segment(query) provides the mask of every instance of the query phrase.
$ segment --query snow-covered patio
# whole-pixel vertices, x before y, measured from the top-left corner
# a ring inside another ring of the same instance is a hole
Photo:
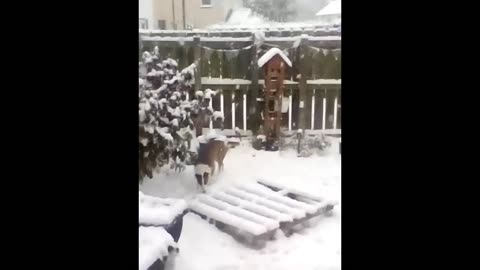
[[[187,214],[184,218],[183,230],[179,243],[180,252],[176,258],[175,265],[175,270],[209,270],[266,269],[273,270],[291,269],[314,270],[341,269],[341,204],[335,206],[332,217],[320,217],[310,222],[311,226],[289,237],[278,235],[279,239],[268,242],[264,249],[256,250],[246,247],[236,241],[229,235],[220,231],[214,226],[192,213]],[[340,202],[341,198],[341,159],[338,153],[338,144],[334,144],[324,156],[313,156],[306,158],[298,158],[294,151],[274,152],[256,151],[246,144],[230,150],[224,162],[225,166],[224,170],[213,182],[209,188],[216,189],[237,183],[259,179],[265,179]],[[188,201],[199,192],[193,174],[193,167],[189,165],[184,172],[180,173],[169,172],[160,174],[151,180],[146,179],[140,187],[141,192],[151,196],[182,198]]]

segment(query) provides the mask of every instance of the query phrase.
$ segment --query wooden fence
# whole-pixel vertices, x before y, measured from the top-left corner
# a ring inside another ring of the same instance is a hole
[[[258,111],[263,111],[263,108],[256,108],[259,88],[263,86],[263,72],[258,70],[257,59],[270,48],[277,47],[283,50],[293,63],[287,74],[285,100],[285,109],[282,125],[287,130],[303,129],[322,130],[326,133],[341,133],[341,38],[339,32],[311,31],[306,33],[287,31],[267,31],[260,35],[247,31],[203,31],[199,32],[181,31],[157,31],[140,33],[140,53],[158,46],[162,59],[171,58],[176,60],[180,70],[196,62],[197,70],[195,77],[195,90],[222,89],[222,93],[214,97],[211,101],[213,109],[224,112],[225,119],[224,124],[226,129],[233,129],[237,127],[245,131],[255,130],[259,123]]]

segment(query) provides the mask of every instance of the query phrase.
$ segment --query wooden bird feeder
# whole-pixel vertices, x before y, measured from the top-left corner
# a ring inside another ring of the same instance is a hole
[[[260,68],[263,68],[264,76],[264,99],[265,103],[264,114],[264,130],[267,141],[274,141],[278,140],[280,132],[280,128],[282,117],[281,105],[285,87],[284,84],[284,80],[286,73],[286,68],[292,66],[291,62],[285,54],[279,48],[273,48],[268,51],[257,61]]]

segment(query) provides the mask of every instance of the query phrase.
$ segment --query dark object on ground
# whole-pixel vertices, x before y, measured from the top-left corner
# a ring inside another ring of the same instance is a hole
[[[171,199],[167,202],[161,200],[161,198],[157,198],[141,194],[143,200],[151,200],[155,201],[156,207],[160,210],[175,211],[172,216],[176,216],[172,220],[158,221],[158,223],[152,223],[152,221],[144,218],[140,215],[139,222],[139,227],[162,227],[171,235],[175,242],[178,242],[179,238],[180,238],[183,226],[183,217],[188,211],[186,203],[181,207],[176,206],[181,204],[183,200],[175,200]],[[139,207],[142,208],[144,204],[141,198]],[[159,223],[164,221],[166,223]]]
[[[278,151],[279,149],[279,147],[275,141],[263,141],[260,139],[254,139],[252,143],[252,147],[256,150],[274,151]]]
[[[174,219],[172,223],[163,226],[167,232],[171,235],[175,242],[178,243],[180,237],[182,232],[183,226],[183,217],[187,212],[187,210],[184,211],[184,212],[180,214]]]
[[[279,149],[279,148],[276,144],[272,143],[266,143],[265,150],[268,151],[278,151]]]
[[[147,269],[150,270],[164,270],[165,264],[159,259],[158,259]]]

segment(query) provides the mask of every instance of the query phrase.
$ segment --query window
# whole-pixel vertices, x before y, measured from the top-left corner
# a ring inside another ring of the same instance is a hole
[[[158,29],[165,30],[166,28],[166,21],[164,20],[158,20]]]
[[[142,29],[148,29],[148,21],[149,20],[140,18],[139,21],[139,28]]]
[[[212,3],[211,2],[213,1],[209,0],[201,0],[202,2],[201,8],[202,7],[212,7]]]

